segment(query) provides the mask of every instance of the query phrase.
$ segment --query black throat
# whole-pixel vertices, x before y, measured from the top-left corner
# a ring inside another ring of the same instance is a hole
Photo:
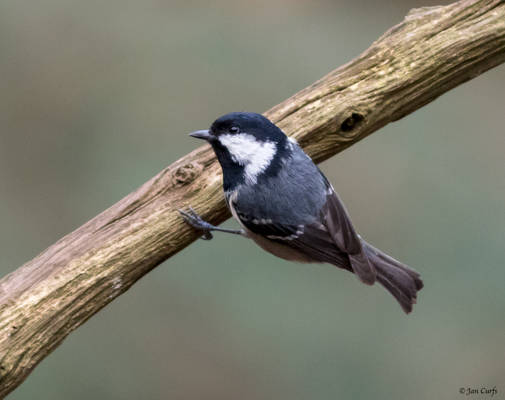
[[[211,144],[219,162],[222,168],[223,174],[223,187],[224,191],[230,191],[239,185],[245,182],[244,170],[244,166],[234,162],[227,148],[218,141],[213,141]]]

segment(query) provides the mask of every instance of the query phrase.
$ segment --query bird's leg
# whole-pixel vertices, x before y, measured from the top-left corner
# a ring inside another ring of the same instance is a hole
[[[179,209],[179,212],[187,223],[196,229],[200,230],[204,232],[202,239],[207,240],[211,240],[213,237],[211,231],[217,231],[235,234],[242,235],[246,234],[243,229],[237,230],[222,228],[213,225],[205,221],[189,206],[189,212],[184,211]]]

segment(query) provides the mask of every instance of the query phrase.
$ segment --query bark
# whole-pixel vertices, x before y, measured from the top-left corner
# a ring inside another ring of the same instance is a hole
[[[221,172],[209,145],[197,149],[166,168],[134,192],[56,243],[0,281],[0,397],[5,396],[20,384],[40,361],[62,342],[69,333],[130,287],[147,272],[197,239],[199,234],[183,222],[176,210],[191,205],[208,221],[218,225],[230,216],[223,199],[221,187]],[[389,30],[358,57],[268,111],[264,114],[298,141],[316,162],[322,161],[350,146],[390,122],[397,120],[423,106],[454,87],[505,61],[505,0],[465,0],[446,6],[413,9],[402,22]]]

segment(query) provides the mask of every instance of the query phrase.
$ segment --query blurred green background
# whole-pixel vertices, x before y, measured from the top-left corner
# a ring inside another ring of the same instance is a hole
[[[372,243],[420,271],[426,283],[413,314],[406,316],[383,288],[362,286],[353,275],[326,265],[308,266],[285,262],[261,251],[250,241],[218,234],[212,242],[199,241],[163,264],[66,339],[9,398],[14,399],[333,399],[337,398],[412,399],[459,398],[459,387],[498,386],[500,398],[504,397],[505,282],[504,255],[505,221],[504,136],[505,66],[501,66],[456,89],[404,119],[385,128],[322,165],[348,207],[359,231]],[[200,144],[186,136],[191,130],[206,128],[217,116],[230,111],[264,111],[354,57],[414,7],[437,5],[436,1],[233,1],[93,1],[45,0],[33,2],[7,0],[0,3],[0,250],[0,273],[5,275],[142,184],[158,171]]]

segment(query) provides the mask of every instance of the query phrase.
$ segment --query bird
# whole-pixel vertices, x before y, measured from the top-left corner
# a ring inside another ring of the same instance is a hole
[[[202,232],[202,239],[212,239],[212,230],[236,234],[249,238],[266,251],[285,260],[307,263],[328,263],[353,273],[365,284],[372,285],[378,281],[398,302],[405,313],[410,313],[417,298],[417,292],[424,287],[419,273],[366,242],[356,231],[342,201],[327,178],[293,138],[288,137],[281,129],[263,115],[250,112],[232,112],[215,119],[209,129],[191,132],[189,136],[204,140],[210,144],[222,168],[224,197],[232,215],[240,223],[241,229],[228,229],[215,226],[202,219],[193,209],[179,211],[186,222]]]

